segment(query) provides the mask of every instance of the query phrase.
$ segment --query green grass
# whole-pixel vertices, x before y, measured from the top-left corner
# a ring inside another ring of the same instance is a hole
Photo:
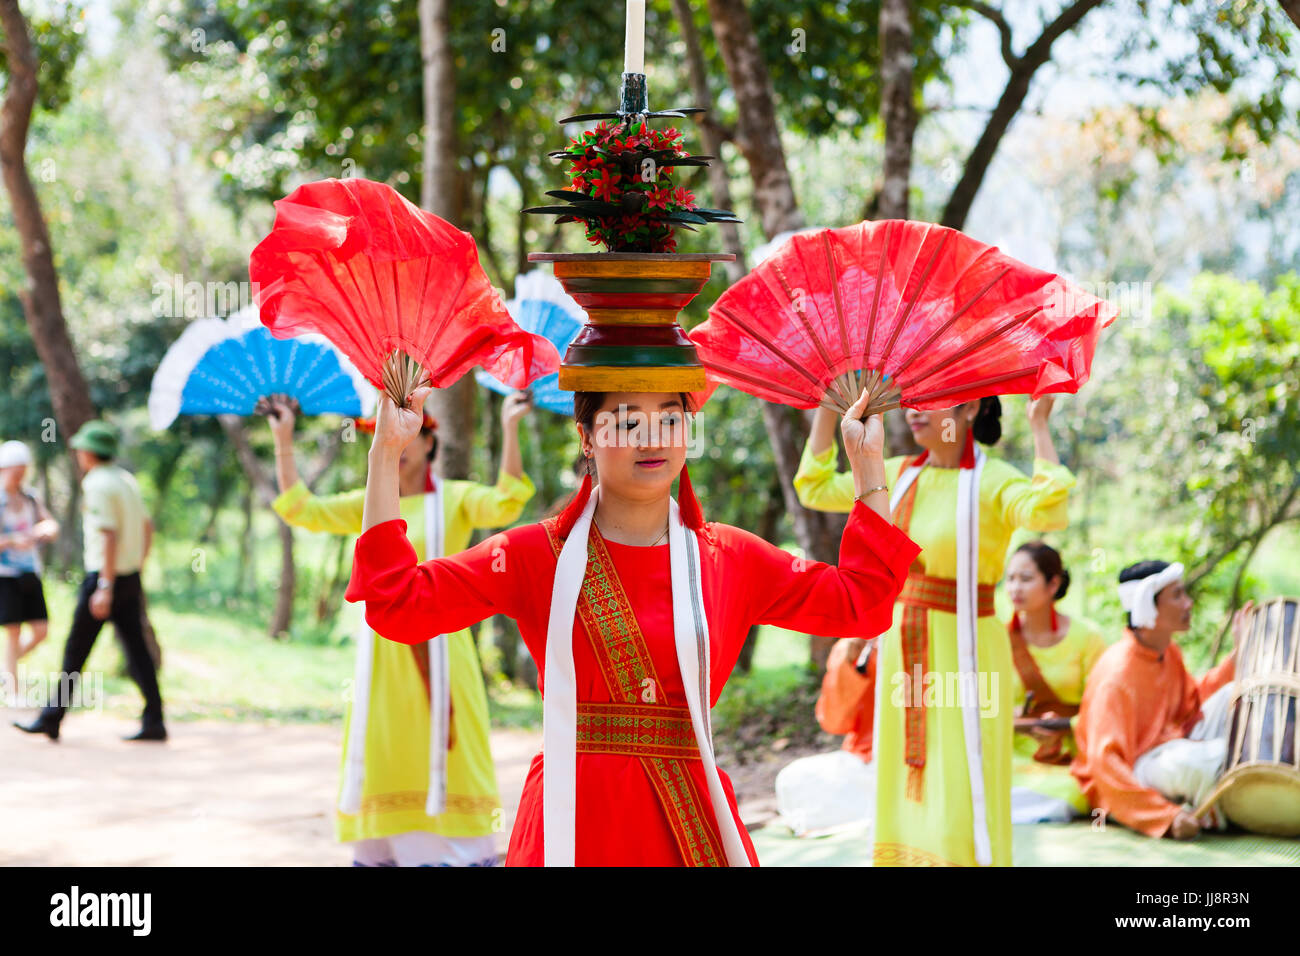
[[[354,646],[349,638],[332,644],[302,640],[273,641],[256,615],[215,606],[194,610],[178,610],[163,599],[150,602],[150,615],[164,655],[160,682],[169,722],[205,719],[329,723],[343,720],[345,683],[353,674]],[[121,717],[138,717],[142,704],[138,690],[126,674],[122,655],[109,624],[104,626],[85,670],[102,676],[105,712]],[[76,582],[65,582],[50,574],[45,582],[52,630],[48,639],[20,663],[21,673],[58,674],[75,598]],[[493,726],[518,727],[541,726],[541,704],[537,693],[503,682],[489,682],[489,704]],[[341,614],[337,630],[344,635],[354,633],[361,611],[350,605]]]
[[[750,673],[733,673],[712,713],[717,747],[729,763],[744,764],[754,754],[766,751],[774,745],[789,746],[825,745],[830,750],[835,739],[823,733],[813,718],[816,700],[820,690],[820,674],[809,667],[809,638],[805,635],[773,627],[762,627],[760,631]]]
[[[212,719],[325,722],[342,719],[344,682],[352,673],[351,646],[324,646],[272,641],[264,631],[233,615],[203,611],[179,612],[157,602],[150,605],[150,617],[164,654],[160,680],[168,720]],[[109,625],[104,626],[85,671],[102,675],[106,711],[118,716],[137,716],[141,706],[140,694],[124,671],[123,657]],[[47,580],[46,591],[51,617],[51,636],[21,663],[28,672],[58,673],[76,591],[71,584]]]

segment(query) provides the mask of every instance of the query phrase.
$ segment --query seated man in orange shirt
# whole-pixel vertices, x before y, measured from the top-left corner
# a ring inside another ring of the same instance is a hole
[[[869,820],[873,815],[875,796],[875,770],[872,759],[876,658],[875,641],[855,638],[836,641],[830,652],[820,694],[816,704],[816,717],[824,732],[845,736],[841,750],[795,760],[781,771],[775,782],[777,805],[782,817],[796,834]]]
[[[1091,804],[1128,827],[1153,837],[1193,838],[1207,825],[1224,826],[1217,813],[1199,821],[1193,812],[1213,787],[1226,757],[1226,727],[1234,665],[1231,655],[1197,681],[1186,670],[1173,634],[1189,631],[1193,601],[1183,584],[1183,565],[1144,560],[1121,571],[1118,594],[1129,618],[1125,636],[1100,656],[1086,685],[1075,727],[1078,753],[1070,768]],[[1234,637],[1243,625],[1249,605],[1234,618]]]

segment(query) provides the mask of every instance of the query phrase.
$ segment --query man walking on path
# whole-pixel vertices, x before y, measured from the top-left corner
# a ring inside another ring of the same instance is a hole
[[[62,668],[64,675],[80,674],[105,620],[111,620],[126,655],[129,672],[145,699],[141,731],[127,740],[166,740],[162,704],[154,663],[148,651],[142,629],[142,594],[140,570],[150,545],[152,529],[134,476],[114,463],[118,441],[116,433],[105,421],[90,421],[70,440],[82,472],[85,579],[80,589],[71,629],[65,647]],[[14,725],[29,733],[42,733],[57,741],[60,725],[69,701],[59,700],[44,708],[34,723]]]

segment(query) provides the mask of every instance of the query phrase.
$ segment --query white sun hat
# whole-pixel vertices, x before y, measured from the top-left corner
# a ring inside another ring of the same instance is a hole
[[[32,461],[31,454],[27,446],[21,441],[11,440],[0,444],[0,468],[4,468],[21,465],[30,465]]]

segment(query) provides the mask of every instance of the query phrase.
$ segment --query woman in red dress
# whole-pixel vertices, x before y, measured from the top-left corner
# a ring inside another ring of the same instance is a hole
[[[892,607],[919,547],[888,522],[880,418],[861,420],[866,394],[840,423],[858,494],[841,542],[838,566],[805,560],[736,527],[704,522],[685,470],[687,395],[667,392],[576,393],[575,420],[590,472],[572,505],[555,518],[503,532],[460,554],[418,564],[398,511],[397,459],[418,426],[426,389],[418,389],[405,410],[382,397],[369,463],[364,518],[347,599],[366,602],[367,620],[379,634],[397,634],[414,643],[459,630],[498,612],[514,618],[538,668],[545,705],[545,750],[532,761],[509,846],[507,865],[758,865],[754,849],[739,819],[731,783],[714,765],[708,713],[729,676],[750,626],[757,623],[834,636],[883,632],[891,625]],[[672,483],[680,475],[680,506],[671,496]],[[593,462],[600,482],[593,492],[590,473]]]

